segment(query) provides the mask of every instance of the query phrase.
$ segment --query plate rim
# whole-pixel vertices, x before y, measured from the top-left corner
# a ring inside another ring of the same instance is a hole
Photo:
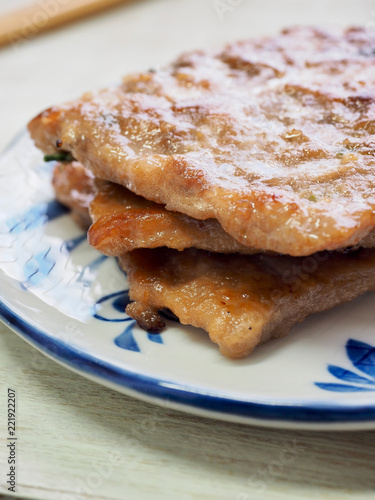
[[[299,402],[292,400],[286,400],[282,403],[278,402],[258,402],[228,398],[213,394],[204,394],[195,387],[181,384],[175,381],[144,375],[125,368],[113,365],[95,356],[53,337],[31,324],[27,320],[4,303],[3,296],[0,305],[0,319],[23,338],[43,353],[70,369],[95,380],[109,383],[114,386],[126,390],[133,395],[137,394],[141,397],[155,399],[183,410],[198,411],[226,420],[225,416],[240,419],[243,423],[247,420],[254,420],[261,425],[294,424],[298,425],[303,424],[321,425],[350,424],[375,424],[375,405],[358,405],[318,401],[314,402]]]

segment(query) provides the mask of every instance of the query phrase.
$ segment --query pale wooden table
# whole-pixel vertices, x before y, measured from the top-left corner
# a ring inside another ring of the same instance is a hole
[[[222,499],[239,500],[262,499],[375,499],[375,432],[319,433],[267,430],[197,418],[140,402],[92,383],[45,358],[1,324],[0,329],[0,493],[5,493],[5,412],[7,387],[16,387],[18,394],[18,466],[17,497],[68,500],[91,499]],[[0,150],[32,116],[47,106],[75,96],[86,89],[103,86],[129,71],[152,67],[166,62],[182,50],[217,45],[223,41],[276,30],[285,24],[330,22],[339,24],[358,23],[375,27],[375,5],[373,1],[325,1],[305,2],[301,0],[223,1],[226,5],[239,4],[220,19],[213,0],[156,0],[125,7],[0,52]],[[10,6],[6,0],[0,0],[0,13]],[[285,451],[292,447],[295,451],[284,461]]]

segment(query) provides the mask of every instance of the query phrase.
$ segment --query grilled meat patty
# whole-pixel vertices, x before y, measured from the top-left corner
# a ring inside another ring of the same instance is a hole
[[[157,312],[165,307],[171,310],[183,324],[189,324],[207,331],[212,341],[217,344],[224,355],[234,359],[246,356],[258,345],[270,339],[285,336],[294,324],[303,320],[310,314],[329,309],[343,302],[349,301],[369,290],[373,289],[375,284],[375,250],[360,250],[346,254],[323,252],[304,258],[269,255],[227,255],[192,249],[181,251],[163,248],[135,250],[119,258],[120,264],[127,273],[130,285],[130,297],[134,302],[126,307],[126,312],[138,321],[142,328],[159,331],[164,324]]]
[[[132,191],[167,208],[200,220],[217,219],[225,231],[244,246],[298,256],[355,245],[375,228],[375,197],[374,144],[375,122],[375,36],[358,27],[335,33],[312,28],[287,29],[278,36],[242,41],[213,52],[199,51],[183,55],[169,66],[161,70],[128,76],[119,86],[88,94],[73,102],[47,110],[30,122],[29,129],[36,144],[48,154],[59,150],[68,151],[99,178],[122,184]]]

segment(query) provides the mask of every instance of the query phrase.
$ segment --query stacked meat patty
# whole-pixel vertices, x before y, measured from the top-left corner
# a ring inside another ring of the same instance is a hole
[[[294,324],[310,314],[352,299],[375,286],[375,37],[357,27],[336,33],[313,28],[293,28],[277,36],[234,43],[219,51],[186,53],[167,68],[129,76],[118,86],[87,94],[73,102],[46,110],[28,124],[36,145],[52,158],[64,159],[55,169],[54,182],[57,199],[71,207],[78,222],[88,226],[89,243],[106,255],[118,257],[129,278],[132,301],[126,310],[144,329],[160,330],[163,323],[157,312],[166,307],[176,314],[182,323],[204,328],[226,357],[244,357],[260,343],[286,334]]]

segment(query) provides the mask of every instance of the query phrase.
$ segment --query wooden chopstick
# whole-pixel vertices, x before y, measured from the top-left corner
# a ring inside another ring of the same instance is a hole
[[[8,44],[20,44],[29,41],[42,32],[72,21],[98,12],[105,9],[121,3],[129,2],[132,0],[39,0],[22,8],[0,16],[0,46]]]

